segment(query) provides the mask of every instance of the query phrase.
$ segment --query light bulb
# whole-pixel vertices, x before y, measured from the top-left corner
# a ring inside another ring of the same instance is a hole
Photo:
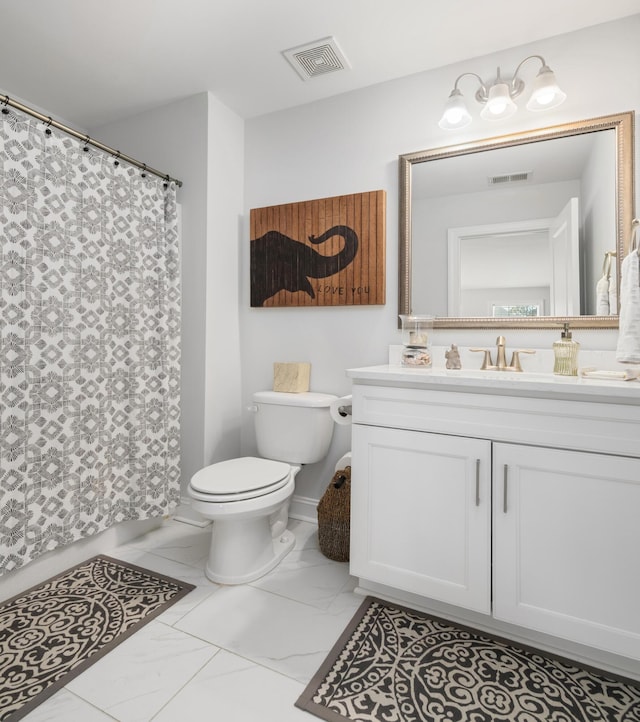
[[[554,92],[547,89],[543,92],[538,93],[536,100],[537,100],[538,104],[546,106],[550,104],[553,100],[555,96]]]
[[[488,104],[487,108],[488,112],[494,115],[500,115],[506,110],[507,104],[504,98],[495,98],[492,102]]]
[[[546,110],[559,106],[566,98],[566,94],[562,91],[558,85],[553,72],[548,66],[544,65],[534,80],[532,93],[526,107],[529,110],[535,111],[540,110]]]
[[[505,83],[495,83],[489,90],[488,98],[486,103],[480,114],[483,119],[494,120],[508,118],[516,112],[517,107],[511,98],[509,90],[509,86]]]
[[[447,130],[457,129],[465,127],[471,122],[471,117],[465,103],[464,98],[459,90],[455,88],[450,95],[445,107],[443,114],[438,124],[440,128]]]
[[[450,108],[445,114],[448,122],[453,125],[460,123],[464,115],[463,111],[459,108]]]

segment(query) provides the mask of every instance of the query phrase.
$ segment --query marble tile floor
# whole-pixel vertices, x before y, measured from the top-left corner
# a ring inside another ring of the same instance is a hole
[[[203,571],[209,545],[210,527],[202,529],[169,519],[162,527],[108,553],[112,556],[197,585],[193,591],[89,668],[24,718],[25,722],[105,722],[112,719],[121,722],[197,722],[201,720],[227,722],[309,722],[316,718],[292,706],[363,600],[353,592],[356,581],[348,575],[348,564],[327,560],[318,549],[316,525],[291,519],[289,526],[296,536],[296,546],[274,571],[249,585],[221,586],[207,580]]]

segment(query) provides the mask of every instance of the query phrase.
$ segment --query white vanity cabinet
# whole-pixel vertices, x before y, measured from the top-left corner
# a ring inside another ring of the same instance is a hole
[[[353,380],[351,573],[359,579],[361,588],[439,613],[535,644],[606,667],[611,657],[628,661],[612,668],[640,678],[640,389],[620,382],[598,386],[576,379],[509,379],[399,370],[391,366],[349,370]]]
[[[640,658],[640,472],[638,460],[624,457],[537,447],[495,443],[494,448],[493,582],[494,594],[493,613],[496,618],[560,636],[635,658]]]
[[[358,479],[366,482],[352,485],[352,545],[350,565],[352,574],[418,594],[488,613],[490,609],[491,444],[487,441],[396,429],[354,425],[352,436],[352,462],[357,465]]]

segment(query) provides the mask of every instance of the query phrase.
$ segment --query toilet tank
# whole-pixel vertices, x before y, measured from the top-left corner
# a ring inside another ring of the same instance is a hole
[[[332,439],[334,424],[329,412],[330,403],[338,397],[331,394],[313,392],[295,393],[261,391],[253,394],[255,428],[258,451],[260,457],[297,464],[309,464],[318,462],[326,456]]]

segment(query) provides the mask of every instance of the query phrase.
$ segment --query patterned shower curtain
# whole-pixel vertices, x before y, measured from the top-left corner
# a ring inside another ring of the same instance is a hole
[[[174,184],[135,169],[15,110],[0,115],[0,574],[21,566],[48,551],[95,534],[121,521],[165,516],[179,501],[179,257]]]

